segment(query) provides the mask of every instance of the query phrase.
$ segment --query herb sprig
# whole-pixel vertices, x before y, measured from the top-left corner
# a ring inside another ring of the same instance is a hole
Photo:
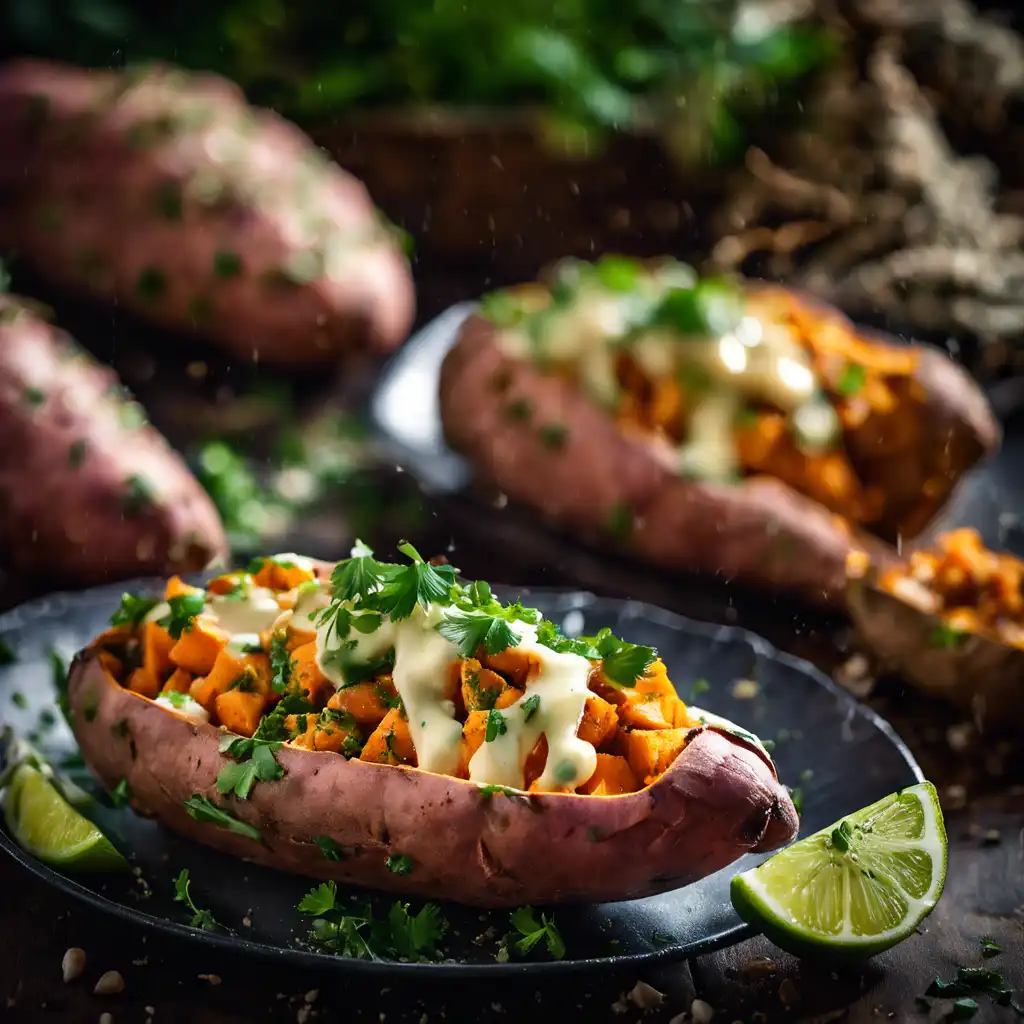
[[[215,931],[218,926],[212,912],[207,909],[197,907],[190,894],[190,886],[191,882],[188,869],[183,869],[176,878],[174,882],[175,892],[174,901],[185,903],[192,912],[192,917],[190,923],[192,927],[208,931]]]
[[[279,741],[270,741],[233,735],[228,732],[220,741],[219,750],[233,759],[221,769],[216,780],[216,788],[223,796],[231,793],[243,800],[248,799],[253,786],[258,781],[268,782],[281,778],[285,772],[274,756],[283,744]]]
[[[552,959],[559,960],[564,958],[566,951],[565,943],[554,922],[554,918],[542,913],[539,921],[533,907],[519,907],[510,914],[511,931],[499,942],[498,961],[507,961],[512,951],[525,958],[543,940]]]
[[[339,563],[332,572],[332,600],[316,620],[320,627],[327,626],[327,637],[336,636],[338,643],[332,653],[345,668],[346,681],[351,684],[349,648],[355,644],[347,639],[353,629],[366,635],[378,629],[386,615],[392,622],[410,617],[417,606],[425,610],[434,605],[450,610],[435,629],[456,646],[463,657],[470,657],[481,650],[492,656],[519,645],[522,637],[513,624],[523,623],[537,628],[537,641],[555,652],[576,654],[593,661],[602,661],[604,676],[614,685],[631,686],[645,673],[658,654],[654,648],[627,642],[605,628],[593,636],[569,638],[553,623],[543,619],[539,610],[522,605],[518,600],[507,604],[497,601],[486,582],[460,583],[457,569],[450,565],[431,565],[406,541],[397,549],[409,559],[408,565],[380,562],[364,543],[357,541],[350,558]]]

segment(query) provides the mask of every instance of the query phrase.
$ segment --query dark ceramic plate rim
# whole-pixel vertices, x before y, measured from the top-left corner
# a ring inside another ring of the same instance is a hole
[[[0,819],[0,846],[12,859],[47,884],[104,913],[172,937],[204,943],[214,948],[310,968],[342,969],[369,975],[415,975],[421,978],[486,978],[541,974],[550,975],[653,966],[706,954],[735,944],[758,933],[755,928],[741,921],[709,939],[640,953],[571,960],[469,964],[452,961],[409,963],[397,961],[371,961],[328,954],[302,947],[283,948],[235,936],[203,931],[129,907],[106,897],[27,854],[11,839]],[[762,637],[742,627],[701,622],[640,601],[601,597],[590,592],[559,588],[520,588],[503,586],[495,589],[515,592],[525,597],[538,594],[571,601],[579,608],[595,603],[617,605],[623,618],[645,618],[672,629],[707,638],[711,642],[731,640],[748,644],[758,659],[770,660],[813,679],[825,692],[846,706],[848,716],[861,715],[891,744],[919,783],[925,778],[912,753],[893,727],[874,710],[860,703],[812,663],[780,650]],[[49,603],[110,595],[115,601],[122,592],[152,586],[160,581],[148,577],[76,592],[62,591],[25,603],[0,615],[0,634],[7,630],[9,619],[30,620],[52,614]]]

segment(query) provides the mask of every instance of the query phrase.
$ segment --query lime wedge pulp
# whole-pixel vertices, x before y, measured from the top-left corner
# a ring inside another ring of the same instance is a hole
[[[891,795],[790,846],[756,868],[735,877],[731,885],[731,901],[742,918],[757,927],[778,946],[803,957],[858,959],[872,956],[904,940],[934,908],[942,892],[947,864],[947,839],[937,794],[931,783],[923,782]]]
[[[50,781],[34,767],[22,764],[12,777],[4,802],[4,817],[8,829],[21,847],[45,863],[75,871],[92,872],[125,870],[128,866],[124,858],[96,826],[67,803]]]

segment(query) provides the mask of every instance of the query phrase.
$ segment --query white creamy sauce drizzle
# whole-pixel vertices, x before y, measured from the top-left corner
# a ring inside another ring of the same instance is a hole
[[[732,431],[744,400],[767,402],[793,418],[801,444],[811,448],[827,446],[836,438],[840,426],[832,405],[817,398],[818,381],[808,354],[788,326],[745,315],[734,329],[719,336],[706,338],[684,336],[664,326],[643,326],[643,318],[671,288],[692,287],[694,279],[670,266],[641,277],[630,291],[616,291],[603,287],[598,280],[581,280],[571,301],[544,311],[544,320],[533,323],[538,336],[532,336],[524,325],[501,331],[501,344],[511,353],[521,358],[573,365],[585,390],[599,402],[614,409],[621,393],[615,370],[617,351],[627,351],[644,373],[655,379],[686,378],[687,372],[700,371],[708,380],[699,392],[686,395],[687,437],[680,454],[680,470],[723,479],[734,473],[738,461]]]
[[[297,599],[288,623],[289,627],[295,631],[312,635],[318,631],[317,619],[330,602],[331,589],[328,581],[323,580],[300,585]]]
[[[290,565],[301,570],[312,573],[314,570],[314,562],[309,557],[294,553],[282,553],[269,556],[269,560],[273,561],[285,566]]]
[[[521,637],[519,648],[536,656],[541,668],[517,703],[499,712],[507,730],[482,744],[468,764],[471,782],[523,788],[525,760],[542,734],[547,737],[549,755],[537,788],[545,790],[572,788],[585,782],[596,770],[596,750],[576,736],[588,693],[589,661],[577,655],[556,653],[536,642],[536,629],[525,622],[513,622],[510,627]],[[454,774],[459,766],[462,727],[455,717],[455,704],[446,697],[453,663],[459,659],[458,647],[436,631],[450,609],[433,605],[426,613],[418,606],[409,618],[395,622],[385,618],[375,632],[364,634],[353,628],[347,638],[341,638],[326,625],[317,630],[317,661],[322,672],[337,688],[346,685],[344,668],[331,656],[346,644],[352,645],[344,654],[355,665],[373,662],[394,649],[393,683],[404,705],[420,769],[440,774]],[[538,709],[527,719],[522,703],[535,694],[540,698]]]
[[[201,705],[188,695],[182,694],[175,698],[164,696],[158,696],[153,703],[195,725],[208,724],[211,715]]]
[[[588,780],[597,768],[596,748],[576,736],[589,691],[587,685],[591,668],[590,662],[580,655],[555,652],[537,642],[535,626],[515,621],[511,626],[521,639],[516,649],[533,654],[539,659],[540,669],[535,678],[529,681],[524,696],[511,706],[498,712],[505,722],[506,731],[480,747],[469,762],[470,781],[522,789],[524,782],[523,768],[526,758],[542,735],[547,738],[548,754],[543,773],[537,781],[537,788],[543,791],[575,788]],[[536,710],[528,719],[522,704],[535,695],[540,699]]]

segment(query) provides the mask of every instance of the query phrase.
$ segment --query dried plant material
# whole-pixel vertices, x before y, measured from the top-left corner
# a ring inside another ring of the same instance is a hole
[[[980,342],[975,369],[983,374],[1024,359],[1010,344],[1024,332],[1024,217],[1000,204],[998,169],[985,157],[959,157],[943,122],[957,119],[960,134],[991,137],[996,150],[999,135],[1013,122],[1012,107],[1024,102],[1024,41],[1016,33],[978,14],[965,0],[852,0],[838,16],[832,4],[819,0],[815,17],[847,42],[840,65],[831,70],[806,103],[807,124],[772,155],[752,149],[712,227],[716,243],[708,268],[777,278],[841,306],[852,315]],[[867,41],[867,56],[857,57],[854,41]]]

